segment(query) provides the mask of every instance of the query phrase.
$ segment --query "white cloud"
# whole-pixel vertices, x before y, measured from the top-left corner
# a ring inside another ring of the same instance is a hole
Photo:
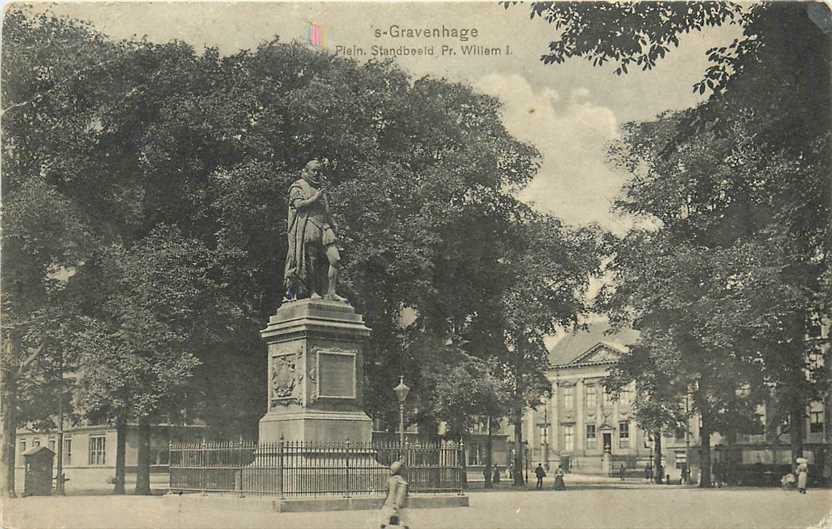
[[[520,198],[573,224],[596,222],[608,229],[620,231],[629,223],[611,213],[610,208],[624,181],[624,177],[606,163],[606,155],[609,144],[619,134],[618,121],[612,109],[593,103],[590,90],[583,87],[572,89],[567,101],[562,101],[558,93],[550,88],[535,90],[523,76],[516,74],[509,75],[489,74],[475,83],[475,87],[483,92],[500,98],[504,103],[503,118],[508,131],[519,139],[534,144],[542,154],[541,168],[537,176],[526,189],[521,192]]]

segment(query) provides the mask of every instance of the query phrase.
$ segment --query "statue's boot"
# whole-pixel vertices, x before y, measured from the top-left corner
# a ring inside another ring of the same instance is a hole
[[[347,303],[347,299],[338,295],[336,292],[337,277],[338,273],[338,269],[330,264],[328,275],[328,291],[324,299],[346,303]]]

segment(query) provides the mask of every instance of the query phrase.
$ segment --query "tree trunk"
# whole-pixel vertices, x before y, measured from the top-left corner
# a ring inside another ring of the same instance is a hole
[[[790,427],[789,431],[790,441],[792,466],[796,468],[796,459],[804,456],[803,455],[804,409],[803,399],[795,398],[793,403],[789,411],[789,417]]]
[[[114,494],[119,495],[125,494],[125,466],[126,444],[126,421],[124,417],[118,417],[116,424],[116,450]]]
[[[722,462],[722,470],[723,474],[722,478],[726,485],[731,485],[735,484],[736,464],[741,461],[736,448],[738,433],[736,428],[731,428],[726,434],[726,448],[723,452],[724,456],[724,460]]]
[[[513,482],[515,486],[524,486],[525,482],[523,474],[523,463],[524,459],[522,437],[522,424],[521,420],[522,416],[522,408],[517,407],[514,411],[514,423],[515,447],[513,475],[514,477]]]
[[[64,423],[64,408],[63,403],[64,399],[63,390],[63,379],[61,379],[59,386],[58,417],[58,428],[56,452],[55,495],[64,495],[64,488],[65,484],[64,480],[63,461]],[[64,375],[61,370],[61,378]]]
[[[699,487],[708,488],[712,486],[711,477],[710,437],[711,437],[710,427],[703,418],[702,421],[702,426],[700,429],[700,480]]]
[[[15,497],[15,450],[16,438],[17,370],[13,364],[11,339],[7,338],[8,342],[4,345],[0,359],[0,497]]]
[[[138,434],[138,443],[137,466],[135,493],[137,495],[151,495],[150,482],[150,440],[151,434],[150,421],[149,417],[143,417],[139,419]]]
[[[665,472],[663,467],[662,452],[662,435],[661,430],[656,430],[654,433],[654,455],[655,465],[654,469],[655,473],[655,483],[660,484],[664,483],[664,474]]]
[[[493,467],[492,454],[492,448],[493,444],[492,439],[492,417],[487,417],[488,422],[487,427],[487,441],[486,445],[487,449],[486,460],[485,483],[485,488],[492,488]]]

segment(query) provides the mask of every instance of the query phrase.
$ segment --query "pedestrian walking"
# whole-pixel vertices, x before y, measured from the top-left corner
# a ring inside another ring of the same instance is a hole
[[[625,480],[625,476],[626,472],[625,468],[623,464],[621,464],[618,471],[619,477],[621,481]]]
[[[650,464],[649,463],[645,465],[644,470],[644,477],[645,481],[649,483],[651,481],[652,477],[652,468]]]
[[[543,487],[543,479],[546,475],[545,471],[540,462],[535,470],[535,474],[537,478],[537,484],[536,488],[540,491]]]
[[[387,485],[387,494],[382,507],[380,528],[383,529],[389,526],[401,526],[408,529],[410,525],[406,510],[408,490],[408,483],[401,477],[402,466],[402,462],[396,461],[390,465],[390,475]]]
[[[496,465],[494,470],[493,481],[494,484],[499,484],[500,482],[500,478],[501,478],[499,465]]]
[[[806,494],[807,483],[808,479],[808,460],[804,458],[797,458],[795,462],[799,465],[797,467],[798,481],[798,491],[802,494]]]
[[[555,474],[554,489],[557,490],[565,490],[566,488],[564,480],[564,473],[560,466],[558,467]]]

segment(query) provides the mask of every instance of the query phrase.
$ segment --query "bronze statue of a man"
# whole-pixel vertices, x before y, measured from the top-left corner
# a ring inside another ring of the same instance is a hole
[[[340,255],[337,247],[336,226],[333,222],[324,190],[320,161],[313,159],[307,163],[301,173],[301,178],[294,182],[289,190],[288,211],[288,248],[284,276],[284,282],[287,293],[287,300],[309,297],[313,299],[320,299],[323,292],[326,300],[347,301],[336,294],[336,288]]]

